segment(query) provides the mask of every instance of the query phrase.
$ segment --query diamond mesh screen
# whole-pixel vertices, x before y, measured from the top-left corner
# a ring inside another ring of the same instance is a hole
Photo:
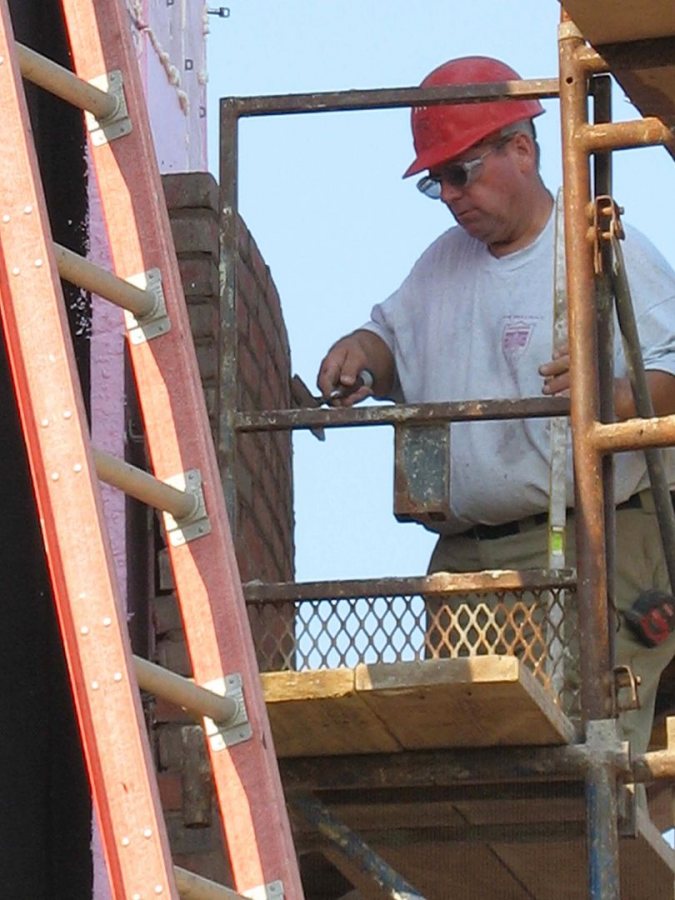
[[[436,658],[451,658],[490,654],[505,654],[518,656],[541,683],[553,691],[564,711],[573,716],[578,705],[577,632],[573,587],[554,587],[454,593],[445,595],[397,594],[376,596],[326,597],[285,601],[248,600],[250,616],[255,623],[259,667],[264,671],[293,670],[353,667],[359,663],[388,663]]]

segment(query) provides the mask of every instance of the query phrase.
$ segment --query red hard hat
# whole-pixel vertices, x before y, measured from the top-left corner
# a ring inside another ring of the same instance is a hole
[[[416,158],[403,175],[406,177],[440,164],[459,155],[491,134],[510,124],[541,115],[545,111],[537,99],[517,99],[459,104],[412,107],[411,120]],[[421,87],[476,84],[519,80],[520,76],[503,62],[489,57],[473,56],[450,60],[432,71],[422,82]]]

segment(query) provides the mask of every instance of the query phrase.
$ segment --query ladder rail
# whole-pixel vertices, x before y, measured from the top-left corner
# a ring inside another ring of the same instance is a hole
[[[284,798],[229,526],[181,282],[151,136],[148,116],[125,6],[118,0],[104,5],[80,0],[61,0],[76,74],[87,82],[116,70],[123,73],[125,102],[132,128],[127,136],[108,142],[90,141],[91,157],[99,184],[115,273],[124,279],[159,268],[170,330],[156,339],[128,344],[144,424],[151,469],[162,482],[183,472],[199,470],[211,532],[184,544],[167,543],[176,588],[181,604],[187,644],[196,684],[219,691],[232,673],[241,678],[252,738],[226,747],[215,734],[207,743],[236,889],[245,893],[281,881],[287,900],[303,896]]]
[[[89,442],[86,420],[56,264],[20,73],[14,50],[11,21],[6,0],[0,1],[0,98],[8,144],[0,162],[3,187],[0,218],[0,289],[3,324],[42,526],[58,619],[62,632],[95,805],[97,809],[111,883],[117,896],[163,895],[177,897],[156,780],[150,776],[152,764],[139,695],[131,670],[131,654],[109,547],[98,524],[103,521],[102,505]]]
[[[204,691],[195,704],[222,715],[231,697],[220,698],[235,684],[237,713],[245,706],[245,728],[239,722],[233,736],[206,718],[207,744],[236,890],[300,900],[303,894],[227,516],[160,178],[126,9],[122,1],[61,0],[76,73],[42,59],[14,42],[7,0],[1,0],[0,98],[13,130],[0,174],[10,187],[3,195],[0,274],[4,325],[42,521],[53,586],[113,892],[116,897],[178,896],[135,673],[105,528],[96,470],[110,481],[123,480],[135,491],[163,493],[156,503],[182,520],[193,516],[195,501],[189,490],[176,490],[163,482],[196,477],[209,522],[190,534],[168,535],[169,550],[197,691]],[[103,278],[114,301],[147,318],[158,281],[164,322],[151,333],[127,316],[130,351],[153,476],[92,451],[58,275],[90,284]],[[88,112],[90,157],[97,180],[116,275],[100,274],[52,241],[23,91],[22,74],[98,117],[95,123]],[[88,84],[92,80],[115,89],[111,97]],[[118,279],[142,285],[140,292],[127,290]],[[147,684],[151,674],[140,663],[140,681]]]

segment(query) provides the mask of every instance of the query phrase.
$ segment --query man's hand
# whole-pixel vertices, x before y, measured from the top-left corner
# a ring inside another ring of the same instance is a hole
[[[542,392],[546,395],[554,395],[569,396],[570,381],[569,372],[570,359],[568,347],[564,345],[552,360],[540,366],[538,372],[545,378]],[[645,373],[655,415],[659,416],[675,414],[675,376],[659,370],[650,370]],[[628,377],[614,379],[614,403],[616,419],[621,421],[634,417],[636,412],[631,386]]]
[[[544,383],[542,391],[545,395],[554,395],[569,396],[570,381],[569,372],[570,360],[568,347],[565,345],[555,352],[552,360],[540,366],[538,371],[544,378]]]
[[[331,405],[349,407],[371,395],[385,396],[392,386],[394,365],[391,352],[383,340],[370,331],[357,331],[334,344],[322,362],[317,380],[317,384],[322,395]],[[364,370],[368,370],[372,373],[374,382],[372,387],[365,385],[359,374]]]

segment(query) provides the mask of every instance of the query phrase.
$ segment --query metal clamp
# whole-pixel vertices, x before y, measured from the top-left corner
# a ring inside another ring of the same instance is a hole
[[[132,285],[153,295],[155,299],[154,305],[150,312],[145,315],[138,317],[128,310],[125,310],[125,319],[130,342],[135,346],[167,333],[171,326],[167,313],[165,299],[163,291],[161,273],[158,268],[153,268],[125,279]]]
[[[624,211],[609,195],[600,195],[594,199],[592,206],[592,223],[589,238],[593,241],[594,253],[594,270],[597,275],[603,274],[604,269],[602,248],[604,242],[615,240],[624,240],[625,234],[622,223],[620,218]]]
[[[122,71],[114,70],[106,74],[90,80],[92,85],[104,91],[117,101],[113,113],[102,119],[98,119],[90,111],[85,111],[85,120],[92,142],[97,147],[128,134],[132,131],[132,124],[129,115],[124,93]]]
[[[638,693],[638,688],[640,681],[639,676],[635,675],[630,667],[626,665],[619,665],[614,667],[613,672],[613,689],[612,694],[613,712],[616,716],[621,712],[640,709],[640,703]],[[628,698],[620,693],[625,690],[628,690]]]
[[[202,487],[201,473],[195,469],[165,479],[165,483],[189,494],[194,498],[193,510],[188,516],[178,519],[166,511],[162,513],[167,539],[172,546],[181,546],[192,540],[198,539],[211,532],[211,526],[206,509]]]
[[[595,764],[608,764],[615,773],[631,774],[629,742],[623,740],[620,734],[618,723],[615,718],[597,720],[589,720],[586,725],[586,737],[585,746],[588,762]]]
[[[224,725],[207,717],[203,718],[205,732],[210,745],[215,752],[248,740],[252,737],[252,730],[248,717],[245,703],[241,676],[237,672],[222,678],[216,679],[203,685],[207,689],[220,696],[228,697],[236,701],[239,708],[237,714]]]

